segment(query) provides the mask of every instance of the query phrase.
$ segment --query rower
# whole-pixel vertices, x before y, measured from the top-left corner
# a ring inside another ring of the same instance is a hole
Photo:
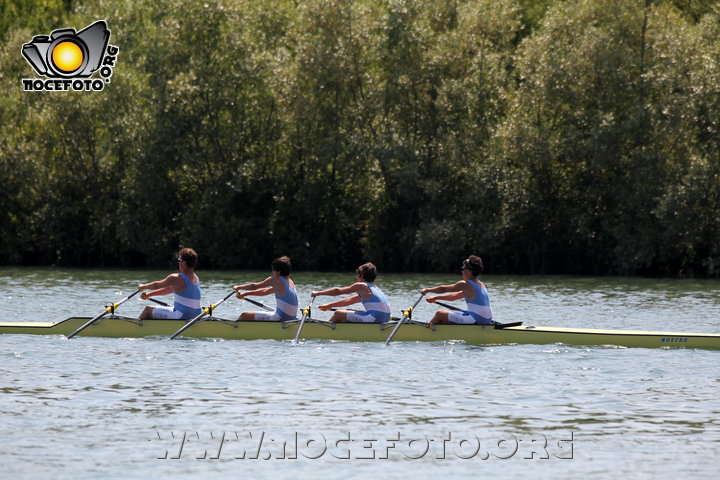
[[[336,310],[329,321],[334,322],[383,323],[389,322],[391,309],[388,300],[380,288],[374,282],[377,276],[377,268],[371,263],[366,263],[356,269],[357,281],[349,286],[332,288],[321,291],[313,291],[311,295],[315,297],[323,295],[335,296],[355,293],[353,296],[320,306],[320,310],[328,310],[337,307],[343,307],[362,302],[367,311],[341,310]]]
[[[198,254],[191,248],[183,248],[178,254],[178,263],[179,273],[169,275],[163,280],[139,285],[138,290],[152,290],[148,292],[143,292],[140,297],[145,300],[153,296],[175,294],[173,307],[147,306],[140,315],[140,319],[191,319],[202,313],[201,306],[201,296],[200,281],[194,271],[198,261]]]
[[[289,277],[291,269],[291,262],[289,257],[284,256],[274,259],[271,266],[272,275],[261,282],[243,284],[232,287],[237,292],[237,298],[242,299],[246,296],[262,296],[274,293],[276,300],[276,310],[272,312],[244,312],[240,315],[239,320],[285,321],[297,319],[298,297],[294,282]],[[249,290],[244,293],[240,290]]]
[[[446,295],[430,296],[426,297],[427,302],[434,303],[438,300],[456,300],[465,299],[468,310],[460,311],[438,310],[428,324],[473,324],[488,325],[493,323],[489,297],[485,284],[477,278],[483,270],[483,263],[480,257],[471,254],[463,263],[461,269],[463,280],[451,285],[443,285],[422,289],[420,293],[446,293]]]

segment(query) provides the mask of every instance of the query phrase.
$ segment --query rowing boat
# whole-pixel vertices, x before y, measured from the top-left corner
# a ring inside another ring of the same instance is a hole
[[[430,329],[420,322],[414,321],[399,328],[394,341],[462,341],[473,345],[529,344],[606,345],[628,347],[657,347],[720,348],[720,334],[596,329],[525,326],[517,324],[495,325],[438,325]],[[276,340],[294,340],[299,321],[285,322],[259,321],[234,321],[210,317],[183,332],[183,337],[249,340],[267,339]],[[164,336],[172,335],[187,323],[183,320],[143,320],[125,317],[107,317],[87,327],[78,336],[133,338]],[[304,324],[302,338],[365,342],[384,342],[396,323],[376,324],[350,323],[332,324],[326,321],[312,320]],[[89,317],[74,317],[58,322],[0,322],[0,334],[17,334],[68,335],[89,321]]]

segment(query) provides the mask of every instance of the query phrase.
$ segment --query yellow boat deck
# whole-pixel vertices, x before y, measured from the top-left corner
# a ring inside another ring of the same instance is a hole
[[[627,347],[661,347],[720,348],[720,334],[677,332],[661,332],[630,330],[604,330],[598,329],[520,326],[501,328],[482,325],[439,325],[434,328],[428,328],[418,321],[402,325],[393,339],[394,342],[407,341],[462,341],[476,345],[523,344],[613,345]],[[212,318],[198,322],[183,332],[182,337],[248,340],[270,339],[275,340],[294,340],[299,322],[235,321]],[[81,332],[77,336],[134,338],[172,335],[187,323],[183,320],[141,320],[124,317],[102,318]],[[300,338],[364,342],[385,342],[394,324],[368,324],[352,323],[332,324],[322,321],[305,322]],[[87,322],[90,318],[74,317],[58,322],[0,322],[0,334],[23,334],[68,335]]]

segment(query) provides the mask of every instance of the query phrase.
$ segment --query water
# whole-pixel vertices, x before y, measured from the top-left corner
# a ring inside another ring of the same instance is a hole
[[[0,335],[0,459],[4,478],[190,478],[247,474],[254,478],[340,478],[475,477],[479,476],[548,478],[569,477],[606,479],[610,474],[641,478],[716,478],[720,465],[720,352],[705,350],[627,349],[554,345],[476,347],[459,342],[374,344],[310,341],[294,347],[290,342],[252,341],[76,338]],[[556,326],[720,332],[720,282],[708,281],[548,277],[486,277],[497,320]],[[0,269],[0,320],[43,321],[98,314],[104,304],[130,294],[138,283],[160,278],[168,272]],[[458,280],[451,275],[384,275],[378,280],[396,310],[414,303],[420,287]],[[231,284],[264,278],[259,272],[200,272],[206,301],[220,300]],[[352,274],[296,274],[301,304],[306,304],[310,290],[351,282]],[[249,306],[234,299],[218,308],[218,316],[232,317]],[[124,314],[139,313],[143,303],[133,299],[121,307]],[[423,301],[415,318],[427,317],[433,308]]]

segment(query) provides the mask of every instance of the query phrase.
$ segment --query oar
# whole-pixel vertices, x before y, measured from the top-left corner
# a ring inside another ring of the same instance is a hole
[[[207,307],[202,308],[202,313],[187,323],[170,337],[170,341],[176,337],[195,323],[207,315],[211,314],[215,308],[225,301],[231,296],[237,293],[233,290],[227,295],[215,304],[212,304]]]
[[[119,302],[111,304],[105,307],[105,311],[95,317],[70,334],[67,338],[69,339],[74,337],[77,334],[103,317],[109,313],[114,313],[117,308],[122,304],[134,296],[142,290],[138,289],[133,293],[129,295]]]
[[[311,297],[311,300],[309,304],[306,308],[302,310],[303,315],[299,324],[297,332],[293,343],[296,344],[298,343],[302,329],[304,325],[305,321],[311,317],[311,308],[314,301],[316,297]]]
[[[517,326],[521,326],[523,322],[500,323],[493,321],[491,325],[493,325],[495,329],[500,329],[513,327]],[[462,311],[462,309],[456,307],[439,301],[433,303],[435,303],[441,306],[457,311]]]
[[[357,312],[363,310],[353,309],[342,308],[328,307],[324,308],[318,307],[323,311],[331,311],[344,310],[352,312]],[[395,321],[400,320],[400,317],[392,317],[391,315],[390,319],[391,321]]]
[[[243,296],[242,299],[248,301],[248,302],[266,310],[270,311],[274,311],[274,309],[262,303]]]
[[[443,307],[448,308],[455,311],[461,311],[462,309],[449,304],[448,304],[438,301],[433,302]]]
[[[336,311],[343,310],[351,312],[356,312],[363,311],[363,310],[348,308],[343,307],[339,308],[333,307],[328,307],[322,308],[324,307],[317,307],[322,311]]]
[[[523,322],[519,321],[517,322],[503,323],[493,322],[494,328],[497,329],[501,329],[519,326],[521,326]]]
[[[317,307],[322,311],[334,311],[341,310],[354,311],[356,312],[360,310],[355,309],[342,308],[330,307],[324,307],[324,309],[321,305],[320,307]]]
[[[402,312],[403,316],[398,322],[391,333],[388,337],[385,343],[385,346],[388,346],[397,331],[404,322],[407,319],[411,318],[412,312],[419,303],[425,294],[423,292],[412,307]]]
[[[148,297],[147,300],[154,302],[162,306],[169,307],[170,305],[162,301],[155,299],[151,297]]]

